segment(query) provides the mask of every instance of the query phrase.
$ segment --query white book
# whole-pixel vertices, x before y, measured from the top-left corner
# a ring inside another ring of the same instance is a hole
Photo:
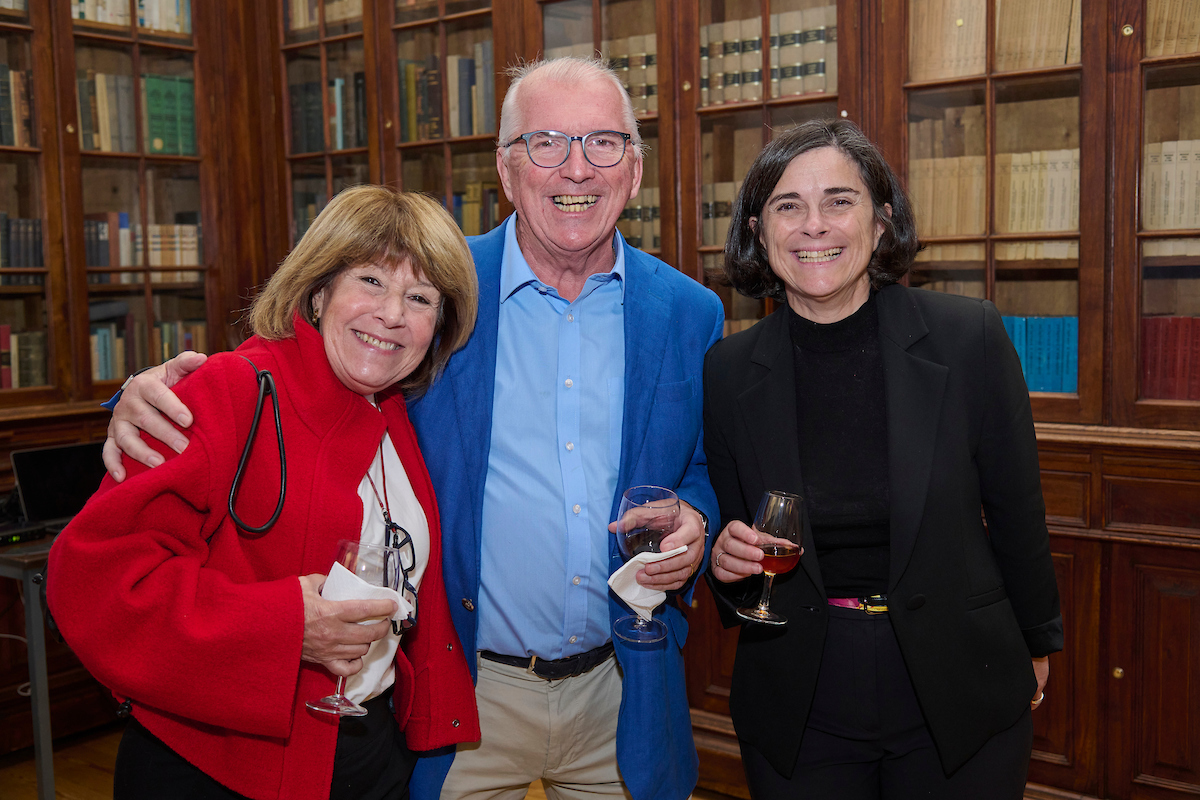
[[[655,34],[646,34],[645,39],[645,82],[646,114],[658,114],[658,75],[657,38]]]
[[[762,20],[760,16],[740,20],[741,101],[757,101],[762,99],[763,65],[762,54]]]
[[[1030,153],[1031,159],[1030,178],[1031,202],[1028,231],[1039,232],[1047,230],[1046,221],[1047,173],[1046,151],[1034,151]]]
[[[740,20],[728,20],[723,23],[723,93],[722,102],[727,103],[736,103],[742,99],[740,86],[742,69],[740,32],[741,32]]]
[[[1142,174],[1141,199],[1142,228],[1149,230],[1158,229],[1158,210],[1161,197],[1161,143],[1144,144]]]
[[[803,17],[801,11],[789,11],[780,13],[780,81],[779,92],[780,96],[789,96],[802,94],[804,90],[803,73],[804,60],[802,47],[803,27]]]
[[[647,112],[646,93],[646,49],[645,40],[653,37],[641,35],[628,36],[628,61],[629,65],[628,80],[629,93],[635,114],[643,115]]]
[[[780,17],[779,13],[772,13],[769,20],[769,75],[766,79],[769,83],[769,97],[779,97],[780,67]]]
[[[700,55],[699,62],[700,84],[700,107],[707,107],[710,103],[710,66],[709,43],[709,25],[701,25],[699,29],[699,37]]]
[[[1030,184],[1032,160],[1032,153],[1014,153],[1013,158],[1013,175],[1011,187],[1012,195],[1010,210],[1010,232],[1029,232],[1030,192]]]
[[[708,25],[709,83],[709,105],[721,104],[724,100],[724,24],[720,22],[715,22]]]
[[[455,55],[446,55],[446,68],[443,89],[447,94],[449,116],[448,125],[448,133],[450,137],[461,136],[461,114],[458,91],[461,56]]]
[[[1178,141],[1164,141],[1161,145],[1161,170],[1159,215],[1160,229],[1168,229],[1173,227],[1174,212],[1175,188],[1177,178],[1176,169],[1176,158],[1178,146]]]
[[[825,10],[826,33],[825,42],[825,92],[832,93],[837,92],[838,70],[837,25],[837,5],[826,5]]]
[[[1194,192],[1195,170],[1195,158],[1200,154],[1193,151],[1193,140],[1182,140],[1177,143],[1176,166],[1175,199],[1172,206],[1174,210],[1171,227],[1178,229],[1192,228],[1189,210],[1192,206],[1188,192]]]
[[[1068,230],[1079,230],[1080,184],[1080,152],[1078,148],[1070,149],[1071,175],[1069,187],[1071,192],[1068,207],[1069,211]]]
[[[825,92],[825,7],[817,7],[801,11],[803,29],[802,42],[803,76],[803,90],[805,94]]]

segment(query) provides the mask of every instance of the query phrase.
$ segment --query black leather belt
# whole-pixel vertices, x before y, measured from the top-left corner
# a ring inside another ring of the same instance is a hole
[[[524,668],[528,672],[546,680],[557,680],[584,674],[607,660],[614,650],[611,640],[601,646],[577,655],[555,660],[544,660],[537,657],[521,657],[498,654],[490,651],[480,651],[480,656],[484,659],[502,664]]]

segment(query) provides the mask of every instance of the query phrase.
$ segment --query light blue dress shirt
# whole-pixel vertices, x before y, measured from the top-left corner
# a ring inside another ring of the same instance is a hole
[[[570,303],[536,277],[516,244],[515,224],[508,225],[501,270],[497,360],[491,447],[484,493],[479,608],[478,650],[555,660],[603,645],[610,638],[607,580],[609,576],[609,518],[619,466],[624,396],[624,250],[615,233],[616,262],[611,272],[588,277],[580,296]]]

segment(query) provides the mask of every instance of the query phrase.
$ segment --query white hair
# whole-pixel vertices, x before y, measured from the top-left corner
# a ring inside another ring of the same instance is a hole
[[[527,79],[534,75],[546,80],[571,85],[581,85],[593,81],[606,80],[619,92],[621,99],[621,123],[631,135],[630,142],[638,159],[644,156],[644,148],[630,98],[618,75],[612,70],[607,60],[595,57],[584,57],[567,56],[548,60],[538,59],[508,67],[506,73],[511,81],[502,105],[497,147],[502,148],[525,132],[518,108],[519,89]]]

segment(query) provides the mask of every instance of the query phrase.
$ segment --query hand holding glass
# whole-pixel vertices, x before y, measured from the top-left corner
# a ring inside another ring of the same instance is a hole
[[[661,541],[678,528],[680,509],[678,497],[672,490],[654,486],[637,486],[629,489],[623,494],[619,510],[616,532],[618,546],[626,561],[643,552],[661,553]],[[613,627],[614,635],[626,641],[652,644],[665,638],[668,629],[660,620],[644,620],[638,613],[617,619]]]
[[[367,584],[384,587],[399,591],[402,585],[403,575],[400,549],[344,540],[339,543],[339,550],[335,563],[339,564]],[[339,676],[335,692],[319,700],[306,702],[306,706],[312,710],[343,716],[363,716],[367,714],[366,709],[350,700],[343,694],[344,676]],[[328,581],[322,591],[322,597],[329,600],[359,599],[350,594],[333,596]],[[367,624],[379,620],[366,620]]]
[[[783,615],[770,611],[769,604],[774,575],[787,573],[796,567],[800,559],[803,527],[803,501],[798,495],[777,491],[767,491],[760,502],[753,527],[757,537],[756,545],[764,552],[762,563],[764,577],[760,600],[756,606],[737,609],[738,616],[746,620],[774,625],[784,625],[788,621]]]

